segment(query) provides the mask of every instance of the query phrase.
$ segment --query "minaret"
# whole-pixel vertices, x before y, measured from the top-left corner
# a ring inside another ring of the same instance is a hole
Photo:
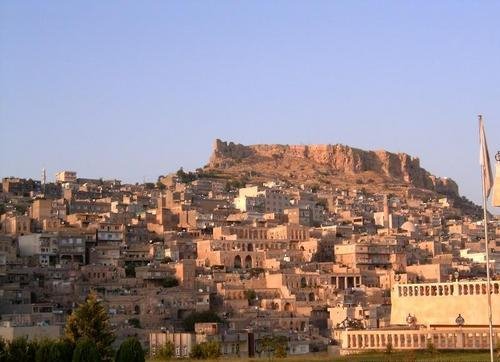
[[[43,194],[45,194],[46,177],[46,172],[45,168],[42,168],[41,182],[42,190]]]
[[[389,228],[389,205],[388,198],[387,194],[384,194],[383,204],[384,220],[384,226],[385,228]]]

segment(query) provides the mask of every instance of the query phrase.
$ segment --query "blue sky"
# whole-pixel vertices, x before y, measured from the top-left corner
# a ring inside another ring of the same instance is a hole
[[[128,2],[96,1],[7,1],[0,2],[0,176],[38,177],[43,166],[51,176],[60,169],[74,169],[83,177],[114,177],[129,181],[152,180],[181,166],[191,170],[206,163],[215,137],[243,143],[341,143],[366,149],[385,149],[419,156],[424,167],[435,174],[456,179],[464,195],[478,202],[481,194],[478,158],[477,113],[484,113],[492,158],[500,146],[500,1],[132,1]]]

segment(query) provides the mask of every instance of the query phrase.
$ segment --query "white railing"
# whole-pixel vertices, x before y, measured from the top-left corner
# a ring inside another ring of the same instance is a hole
[[[457,328],[427,329],[412,330],[408,329],[392,330],[356,330],[338,331],[334,334],[340,342],[343,353],[352,353],[370,350],[386,350],[388,345],[397,350],[427,349],[431,343],[435,349],[489,349],[489,332],[487,328]],[[500,341],[500,329],[494,330],[494,340]]]

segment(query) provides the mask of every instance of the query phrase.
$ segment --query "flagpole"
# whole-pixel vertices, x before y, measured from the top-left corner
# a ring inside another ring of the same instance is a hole
[[[482,190],[483,198],[483,219],[485,239],[486,268],[487,280],[487,286],[486,290],[487,294],[488,308],[489,335],[490,357],[491,362],[494,362],[494,356],[493,349],[494,351],[493,340],[493,331],[492,316],[491,293],[490,263],[489,254],[489,245],[487,215],[487,197],[485,187],[485,181],[483,169],[481,165]],[[482,115],[479,115],[479,120],[481,124],[482,119]]]

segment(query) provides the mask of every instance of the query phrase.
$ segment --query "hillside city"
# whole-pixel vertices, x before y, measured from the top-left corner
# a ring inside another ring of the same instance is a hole
[[[152,358],[160,356],[166,345],[172,349],[170,357],[191,357],[200,344],[216,346],[218,356],[231,358],[303,355],[319,352],[342,356],[374,350],[445,349],[488,349],[487,309],[485,243],[481,208],[453,193],[443,193],[407,183],[396,191],[377,187],[361,174],[356,182],[342,186],[292,182],[285,177],[254,180],[201,169],[191,172],[181,170],[158,178],[157,182],[129,184],[113,179],[93,179],[69,170],[57,172],[54,182],[48,182],[45,170],[40,180],[3,177],[0,196],[0,335],[6,342],[25,336],[28,340],[57,339],[67,335],[73,313],[87,301],[101,305],[113,334],[112,348],[116,350],[128,337],[135,337]],[[500,309],[500,219],[491,215],[487,228],[492,272],[491,297],[494,312]],[[500,326],[500,313],[493,313],[493,325]],[[500,341],[500,329],[495,330],[495,338]]]

